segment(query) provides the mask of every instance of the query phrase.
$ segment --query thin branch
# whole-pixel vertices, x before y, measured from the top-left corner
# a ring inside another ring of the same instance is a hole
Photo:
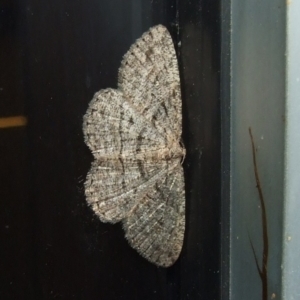
[[[248,235],[250,243],[252,250],[256,265],[258,273],[259,273],[261,280],[262,278],[262,272],[259,265],[258,260],[253,244],[249,234],[248,232]]]
[[[267,300],[268,298],[268,276],[267,269],[268,259],[269,247],[268,234],[267,217],[265,203],[261,185],[259,177],[257,164],[256,157],[256,152],[253,135],[252,134],[251,127],[249,127],[249,133],[251,141],[252,147],[252,153],[254,169],[256,184],[257,189],[259,194],[259,198],[261,206],[262,212],[262,220],[263,242],[263,249],[262,266],[260,270],[259,268],[259,273],[261,278],[262,284],[262,298],[263,300]],[[251,243],[253,250],[254,250],[252,243]]]

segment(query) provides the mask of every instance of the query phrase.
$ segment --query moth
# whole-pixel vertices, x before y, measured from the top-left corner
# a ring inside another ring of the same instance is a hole
[[[130,245],[149,261],[159,266],[170,267],[178,258],[182,249],[185,227],[185,200],[184,177],[182,163],[186,150],[181,142],[182,126],[182,105],[178,64],[174,47],[170,34],[164,26],[158,25],[151,28],[138,39],[124,56],[118,74],[118,89],[109,88],[101,90],[94,95],[84,116],[83,127],[85,142],[93,153],[94,160],[85,182],[85,193],[87,202],[102,222],[108,222],[113,223],[122,222],[126,237]]]

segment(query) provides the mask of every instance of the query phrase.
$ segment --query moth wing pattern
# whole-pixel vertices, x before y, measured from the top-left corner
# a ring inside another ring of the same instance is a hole
[[[120,90],[110,89],[104,89],[96,93],[91,101],[84,117],[83,128],[85,141],[91,150],[96,159],[100,159],[117,158],[121,155],[126,156],[134,156],[139,152],[143,153],[147,151],[158,151],[166,146],[164,137],[159,134],[152,124],[148,123],[125,98]]]
[[[171,265],[177,260],[182,248],[185,226],[185,200],[183,168],[178,163],[173,170],[172,168],[164,178],[160,178],[155,185],[137,204],[131,214],[123,220],[123,225],[126,237],[133,248],[134,248],[143,256],[153,263],[160,266],[167,267]]]
[[[182,105],[178,64],[175,50],[171,35],[167,29],[161,25],[157,25],[142,35],[130,48],[122,60],[118,78],[118,87],[143,116],[156,125],[158,129],[163,130],[164,134],[174,136],[175,141],[181,139],[182,123]]]
[[[83,129],[85,142],[91,150],[95,159],[87,176],[85,184],[85,192],[88,203],[101,221],[114,223],[122,221],[128,243],[143,256],[151,262],[159,266],[166,267],[171,266],[177,259],[182,248],[185,226],[185,197],[183,169],[181,163],[186,151],[180,143],[182,128],[182,108],[179,76],[177,59],[171,36],[166,28],[160,24],[151,28],[138,39],[124,56],[118,75],[118,89],[107,88],[96,93],[89,105],[83,121]]]
[[[109,159],[104,161],[95,160],[87,176],[86,183],[86,196],[88,202],[102,222],[108,222],[115,223],[120,221],[130,214],[132,209],[137,205],[140,199],[151,190],[153,189],[157,181],[166,176],[174,166],[167,161],[159,161],[155,160],[149,161],[144,161],[133,159],[123,159],[113,160]]]

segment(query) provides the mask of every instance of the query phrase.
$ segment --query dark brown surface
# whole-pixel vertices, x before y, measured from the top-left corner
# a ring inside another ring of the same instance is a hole
[[[33,0],[5,1],[0,2],[0,70],[0,107],[1,116],[27,115],[28,119],[27,127],[0,129],[1,172],[0,215],[1,248],[0,253],[1,278],[0,299],[220,299],[220,183],[220,108],[219,93],[220,45],[220,14],[218,1],[170,1],[137,1],[101,1]],[[172,267],[167,269],[157,268],[138,255],[127,243],[120,225],[110,225],[101,223],[87,206],[84,195],[83,183],[92,160],[92,155],[84,143],[82,131],[82,118],[94,93],[104,87],[116,87],[118,69],[122,56],[136,39],[151,26],[160,23],[166,25],[172,34],[174,40],[182,44],[178,49],[182,84],[184,124],[184,143],[187,149],[187,156],[184,163],[186,179],[187,207],[187,224],[184,248],[180,260]]]

